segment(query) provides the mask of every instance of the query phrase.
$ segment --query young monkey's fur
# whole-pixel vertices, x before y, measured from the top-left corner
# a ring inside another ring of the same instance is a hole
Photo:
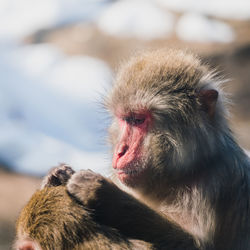
[[[42,185],[41,190],[36,191],[22,211],[17,221],[17,241],[15,242],[14,249],[23,250],[89,250],[97,249],[112,250],[151,249],[151,244],[137,240],[127,239],[121,235],[117,230],[106,226],[97,224],[93,219],[91,210],[79,202],[69,194],[65,186],[69,178],[73,175],[74,171],[68,165],[63,164],[51,170],[48,176],[44,178]]]
[[[151,248],[180,250],[187,249],[208,249],[243,250],[250,249],[250,217],[249,204],[250,184],[249,159],[235,141],[228,126],[224,95],[220,88],[220,79],[203,64],[198,58],[191,54],[173,50],[160,50],[146,53],[134,57],[121,68],[106,103],[113,117],[113,121],[110,128],[110,140],[113,147],[113,162],[114,174],[112,179],[121,189],[116,186],[113,182],[92,172],[81,171],[70,178],[67,184],[67,189],[69,193],[85,206],[93,210],[93,219],[97,224],[116,229],[124,237],[137,239],[152,243]]]

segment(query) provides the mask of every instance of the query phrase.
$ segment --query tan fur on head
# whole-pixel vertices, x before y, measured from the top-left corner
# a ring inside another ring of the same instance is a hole
[[[57,246],[57,249],[63,249],[63,247],[68,247],[68,249],[72,249],[76,243],[82,242],[83,235],[79,234],[84,226],[83,215],[87,222],[88,218],[85,211],[80,204],[76,204],[66,193],[66,188],[62,186],[52,188],[46,188],[36,192],[31,199],[22,212],[17,223],[17,235],[19,239],[26,239],[26,235],[31,239],[35,239],[41,247],[42,249],[47,250],[56,249],[53,247]],[[64,223],[63,217],[67,218],[67,226]],[[84,237],[88,237],[87,231]],[[54,224],[53,228],[50,227]]]
[[[194,108],[195,100],[190,100],[196,98],[199,91],[203,89],[214,89],[219,92],[219,96],[216,109],[216,116],[224,117],[224,108],[221,104],[225,102],[223,94],[219,87],[223,81],[217,77],[213,71],[208,69],[207,65],[203,64],[200,59],[192,54],[177,50],[169,50],[165,49],[163,50],[151,51],[131,58],[125,65],[123,65],[118,73],[114,86],[107,100],[107,106],[113,111],[113,107],[119,107],[125,111],[136,110],[144,108],[155,111],[162,112],[176,109],[175,105],[179,105],[178,108],[182,106],[185,115],[185,106],[191,106],[190,109]],[[181,98],[181,102],[177,98]],[[197,105],[199,104],[197,100]]]
[[[134,245],[141,245],[144,250],[148,244],[141,242],[135,242],[127,240],[119,234],[117,230],[99,225],[93,220],[91,210],[85,207],[82,203],[78,201],[69,194],[65,186],[52,186],[51,178],[46,178],[47,181],[46,186],[50,184],[50,187],[46,187],[36,192],[22,211],[17,222],[16,228],[17,234],[17,239],[13,247],[16,250],[61,250],[112,249],[117,250],[128,249],[126,250],[133,249]],[[52,173],[58,176],[54,168]],[[63,166],[56,169],[61,171]]]

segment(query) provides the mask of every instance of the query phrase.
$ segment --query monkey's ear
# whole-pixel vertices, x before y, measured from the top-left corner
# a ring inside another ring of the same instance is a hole
[[[217,91],[213,89],[209,89],[205,90],[200,90],[198,93],[198,97],[202,105],[202,109],[207,113],[210,119],[212,119],[214,116],[216,108],[216,105],[218,97],[218,91]]]

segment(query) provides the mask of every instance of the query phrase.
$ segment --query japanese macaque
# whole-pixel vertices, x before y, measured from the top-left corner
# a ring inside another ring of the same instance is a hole
[[[93,172],[83,171],[67,176],[66,191],[79,202],[86,214],[87,209],[91,210],[90,229],[87,225],[83,226],[94,234],[96,226],[114,230],[127,240],[131,238],[151,243],[148,248],[183,250],[203,249],[240,250],[250,249],[250,184],[249,159],[235,141],[227,123],[227,112],[225,106],[225,98],[220,88],[221,79],[212,72],[196,57],[191,54],[173,50],[161,50],[142,54],[134,57],[120,69],[114,85],[105,103],[114,118],[110,128],[110,141],[112,145],[113,155],[112,165],[114,170],[112,181]],[[45,186],[52,182],[49,174]],[[54,200],[55,205],[65,207]]]

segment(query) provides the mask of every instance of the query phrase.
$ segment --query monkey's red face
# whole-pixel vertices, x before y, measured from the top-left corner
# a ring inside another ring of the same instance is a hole
[[[144,111],[139,113],[132,113],[120,115],[120,113],[118,117],[119,121],[119,135],[118,142],[115,147],[114,151],[113,160],[112,164],[114,169],[116,169],[118,177],[123,183],[130,185],[134,185],[144,173],[145,169],[144,165],[142,164],[144,155],[144,149],[143,145],[149,128],[152,123],[152,117],[150,113]]]

